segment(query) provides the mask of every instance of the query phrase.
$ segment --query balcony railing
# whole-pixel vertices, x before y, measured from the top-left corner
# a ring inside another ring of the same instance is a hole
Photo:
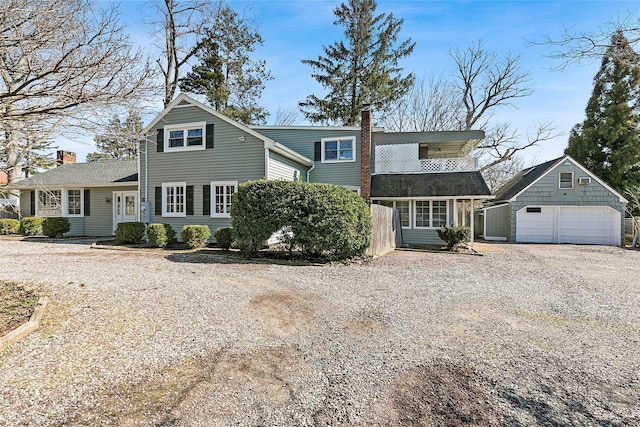
[[[385,145],[376,147],[375,156],[375,174],[419,173],[465,172],[478,170],[477,158],[471,157],[436,158],[430,159],[418,159],[418,152],[416,144],[403,144],[401,145]]]

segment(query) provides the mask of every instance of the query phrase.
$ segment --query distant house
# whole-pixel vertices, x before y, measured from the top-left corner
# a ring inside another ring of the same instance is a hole
[[[484,209],[484,239],[520,242],[622,245],[624,241],[624,213],[627,200],[607,184],[569,156],[565,156],[523,170],[497,192],[495,198]]]
[[[364,108],[361,126],[246,126],[236,122],[188,96],[181,94],[144,128],[136,179],[126,182],[132,186],[113,188],[110,193],[105,189],[122,181],[123,176],[104,175],[101,183],[87,180],[87,176],[98,174],[96,163],[64,170],[70,182],[63,185],[50,174],[60,174],[64,166],[41,174],[31,180],[17,184],[30,197],[41,198],[37,182],[46,182],[46,188],[60,190],[52,196],[63,201],[61,211],[33,210],[28,200],[22,207],[23,215],[65,214],[64,203],[70,197],[66,189],[86,189],[90,191],[91,214],[110,197],[113,201],[111,216],[106,215],[107,206],[100,206],[100,217],[104,223],[100,228],[76,224],[71,233],[93,234],[98,231],[109,235],[123,217],[118,215],[116,196],[129,197],[123,206],[134,206],[136,215],[126,218],[150,223],[168,223],[178,230],[188,224],[206,224],[212,229],[230,225],[231,196],[242,182],[263,178],[328,183],[345,186],[371,202],[394,207],[399,210],[404,242],[411,244],[441,243],[436,231],[441,225],[452,224],[472,225],[470,220],[475,202],[493,198],[478,169],[476,159],[470,156],[473,148],[485,138],[482,131],[450,132],[389,132],[371,126],[371,112]]]

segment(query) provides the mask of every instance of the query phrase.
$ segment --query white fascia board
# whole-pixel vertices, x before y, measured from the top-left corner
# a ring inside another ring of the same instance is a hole
[[[339,131],[359,131],[362,129],[358,126],[295,126],[297,125],[290,126],[252,125],[248,128],[253,129],[258,131],[262,129],[267,130],[316,130]]]
[[[291,149],[279,143],[269,139],[264,140],[264,148],[271,150],[285,157],[295,161],[309,167],[313,165],[312,161],[304,156],[303,156]]]
[[[515,202],[517,199],[517,197],[541,180],[544,177],[554,170],[564,162],[568,160],[575,166],[588,175],[594,180],[604,187],[618,198],[621,203],[626,203],[629,201],[615,190],[579,163],[569,156],[565,154],[565,156],[559,159],[554,165],[549,168],[535,180],[511,198],[508,202]]]
[[[493,195],[484,196],[480,195],[467,196],[459,195],[453,196],[422,196],[400,197],[382,197],[378,196],[374,197],[371,197],[371,200],[456,200],[463,199],[484,200],[488,200],[493,199],[496,197]]]

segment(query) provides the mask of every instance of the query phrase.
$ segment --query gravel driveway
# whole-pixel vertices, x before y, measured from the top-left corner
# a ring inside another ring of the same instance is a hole
[[[51,301],[40,329],[0,354],[0,425],[213,425],[640,425],[640,252],[611,247],[534,245],[483,245],[484,256],[418,252],[395,252],[364,264],[302,267],[235,262],[215,251],[173,252],[156,250],[132,252],[90,249],[86,241],[53,243],[0,239],[1,279],[34,283]]]

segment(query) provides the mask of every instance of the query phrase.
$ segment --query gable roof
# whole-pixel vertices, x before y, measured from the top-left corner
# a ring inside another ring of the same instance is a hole
[[[472,197],[480,199],[492,198],[490,191],[480,171],[466,172],[434,173],[426,174],[391,174],[373,175],[371,182],[371,197],[395,198],[400,197],[454,197],[463,198]]]
[[[192,105],[199,108],[230,125],[235,127],[264,142],[264,148],[272,150],[286,157],[299,162],[309,167],[314,163],[309,159],[258,132],[257,131],[234,120],[218,112],[212,108],[182,93],[180,93],[177,97],[168,104],[166,108],[155,117],[141,132],[143,135],[147,135],[162,118],[176,106]]]
[[[70,187],[74,186],[83,187],[93,187],[123,185],[133,185],[138,183],[137,160],[129,160],[127,161],[107,161],[83,163],[71,163],[60,166],[19,181],[12,184],[11,187],[22,189],[35,189],[45,187]]]
[[[628,202],[623,196],[594,174],[579,163],[566,154],[565,156],[525,169],[517,174],[513,179],[508,182],[496,192],[496,199],[492,202],[500,202],[515,201],[520,194],[536,183],[546,175],[551,172],[566,161],[570,161],[574,165],[617,197],[623,203]]]

